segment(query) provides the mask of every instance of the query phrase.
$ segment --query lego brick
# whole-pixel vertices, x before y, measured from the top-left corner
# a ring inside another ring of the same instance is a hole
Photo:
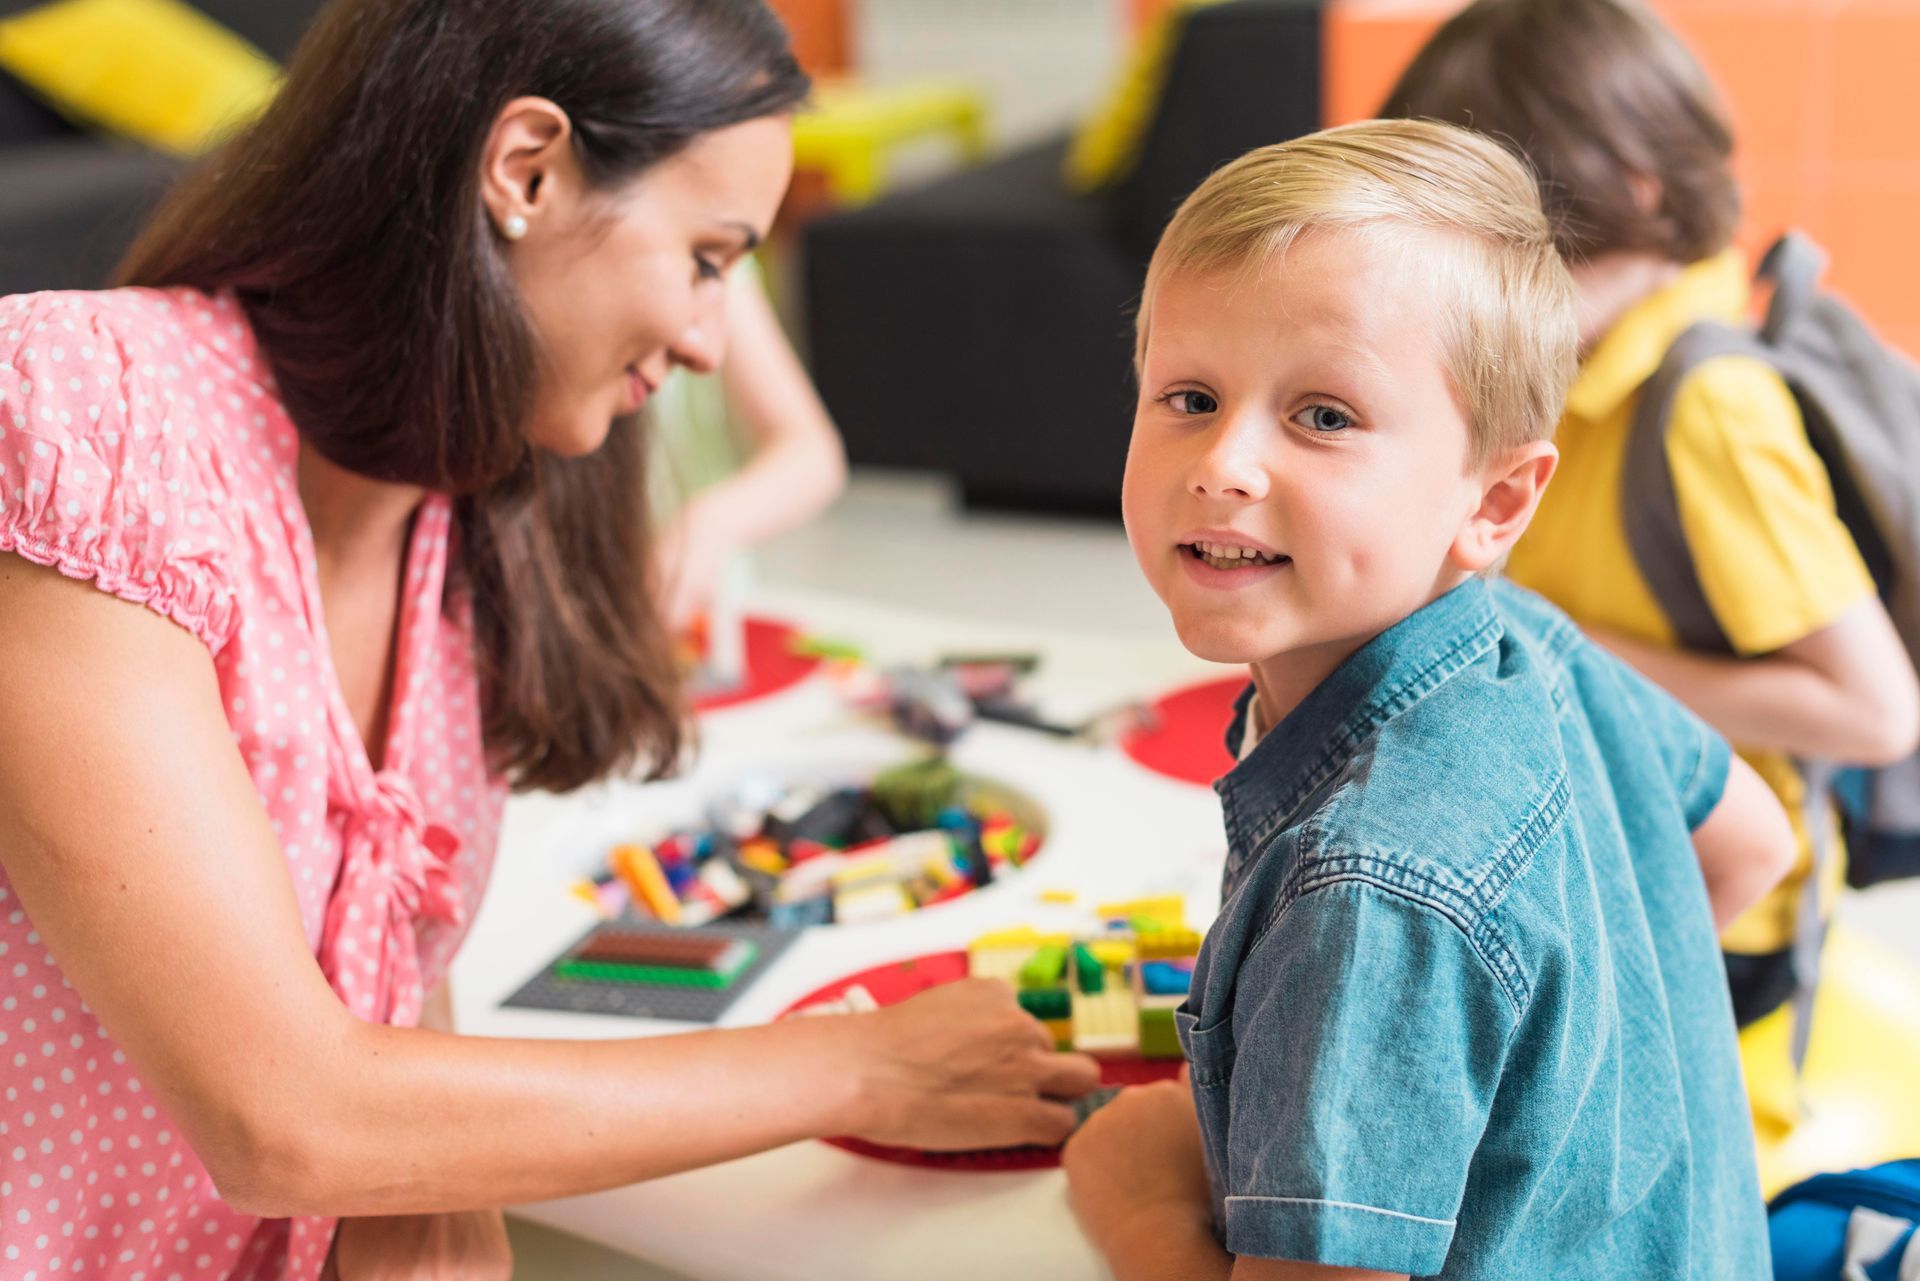
[[[1066,947],[1049,944],[1037,948],[1019,971],[1019,981],[1022,988],[1048,988],[1060,983],[1066,967],[1068,952]]]
[[[1019,1003],[1026,1012],[1043,1021],[1071,1019],[1073,1008],[1071,994],[1064,988],[1025,989],[1018,994]]]
[[[1178,1037],[1172,1008],[1144,1006],[1139,1010],[1139,1052],[1145,1058],[1179,1058],[1183,1056],[1183,1050]]]
[[[1074,1122],[1076,1129],[1085,1123],[1090,1116],[1117,1096],[1123,1087],[1113,1086],[1102,1086],[1094,1089],[1073,1102]]]
[[[635,901],[661,920],[670,925],[679,919],[679,902],[672,890],[658,861],[650,849],[637,845],[622,845],[614,849],[609,858],[613,869],[627,885]]]
[[[1074,973],[1078,989],[1083,993],[1097,994],[1103,991],[1106,985],[1105,967],[1083,943],[1075,943],[1072,952]]]
[[[727,988],[708,988],[560,978],[546,965],[503,1003],[505,1007],[710,1024],[716,1021],[779,960],[800,934],[764,926],[728,923],[709,926],[696,931],[664,926],[636,916],[596,926],[562,953],[562,961],[604,932],[653,933],[670,937],[711,936],[749,941],[756,948],[756,956]]]
[[[1074,1032],[1073,1037],[1074,1048],[1087,1053],[1127,1053],[1137,1049],[1139,1041],[1139,1008],[1131,992],[1116,985],[1096,994],[1078,993],[1072,999]]]
[[[1187,958],[1197,955],[1201,942],[1201,937],[1197,932],[1183,928],[1147,931],[1140,934],[1137,943],[1139,956],[1143,961]]]
[[[1145,962],[1141,967],[1143,986],[1147,993],[1157,995],[1184,995],[1191,989],[1192,969],[1163,961]]]
[[[695,934],[666,935],[605,932],[591,939],[568,959],[583,963],[650,966],[715,970],[723,969],[737,946],[736,940]]]

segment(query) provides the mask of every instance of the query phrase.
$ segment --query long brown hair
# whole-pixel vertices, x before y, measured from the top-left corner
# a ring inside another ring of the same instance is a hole
[[[1725,114],[1705,74],[1681,41],[1638,0],[1476,0],[1445,23],[1414,59],[1378,114],[1430,118],[1467,126],[1495,136],[1531,161],[1562,252],[1573,262],[1620,250],[1653,252],[1686,264],[1715,254],[1732,242],[1741,206],[1729,163],[1733,140]],[[1636,176],[1656,180],[1661,194],[1656,208],[1642,208],[1630,181]]]
[[[121,268],[122,284],[234,291],[250,319],[290,415],[312,447],[335,464],[371,477],[455,494],[461,583],[472,606],[489,759],[519,787],[568,790],[641,764],[655,777],[675,766],[686,734],[679,675],[648,588],[651,545],[639,421],[620,420],[597,454],[568,461],[534,451],[525,435],[542,357],[478,194],[482,148],[500,109],[523,94],[550,98],[572,118],[574,153],[595,188],[614,189],[707,131],[789,110],[808,92],[779,22],[759,0],[335,0],[318,17],[267,114],[206,161],[168,199]]]

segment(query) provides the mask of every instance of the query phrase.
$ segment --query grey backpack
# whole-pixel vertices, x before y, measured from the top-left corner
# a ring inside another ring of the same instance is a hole
[[[1710,654],[1734,652],[1704,595],[1681,523],[1665,446],[1674,399],[1687,375],[1707,360],[1731,354],[1756,357],[1780,373],[1799,405],[1810,442],[1829,473],[1839,515],[1858,547],[1910,656],[1920,665],[1920,367],[1882,343],[1844,302],[1818,289],[1826,256],[1804,236],[1789,233],[1776,242],[1761,261],[1757,277],[1775,290],[1759,330],[1705,321],[1684,331],[1644,387],[1627,446],[1622,502],[1627,537],[1638,567],[1685,647]],[[1920,873],[1920,756],[1879,770],[1843,769],[1821,762],[1800,762],[1807,779],[1815,869],[1800,907],[1793,949],[1796,1003],[1795,1056],[1803,1059],[1825,915],[1817,893],[1828,851],[1826,805],[1838,804],[1850,852],[1848,878],[1856,887]]]

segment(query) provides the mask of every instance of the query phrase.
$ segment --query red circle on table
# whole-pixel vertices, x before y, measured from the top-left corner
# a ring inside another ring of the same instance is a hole
[[[1187,687],[1164,696],[1153,704],[1154,719],[1148,727],[1134,731],[1122,740],[1123,750],[1138,763],[1154,772],[1183,781],[1206,785],[1229,772],[1235,763],[1223,743],[1236,700],[1249,681],[1246,677],[1232,677]]]
[[[835,981],[795,1001],[780,1017],[812,1005],[836,999],[852,986],[863,985],[881,1006],[896,1004],[932,987],[967,977],[969,960],[965,951],[950,951],[884,964]],[[1035,1146],[961,1152],[933,1152],[875,1144],[852,1138],[831,1138],[823,1141],[846,1151],[884,1161],[923,1168],[984,1172],[1028,1171],[1058,1167],[1059,1147]],[[1099,1058],[1102,1085],[1115,1086],[1145,1084],[1178,1078],[1182,1059],[1148,1059],[1136,1057]]]
[[[698,712],[716,711],[760,699],[785,690],[807,677],[821,664],[818,656],[793,653],[793,641],[801,635],[797,628],[781,621],[749,615],[744,621],[745,679],[739,687],[696,697],[693,705]]]

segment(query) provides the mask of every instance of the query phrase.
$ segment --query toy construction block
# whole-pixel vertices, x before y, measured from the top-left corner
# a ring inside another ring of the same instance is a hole
[[[1091,1054],[1122,1054],[1136,1051],[1139,1042],[1138,1007],[1134,994],[1117,984],[1096,993],[1079,992],[1072,994],[1072,1048]]]
[[[1165,961],[1143,962],[1139,969],[1144,993],[1151,995],[1186,995],[1190,990],[1193,974],[1191,967]]]
[[[674,925],[680,918],[680,903],[652,850],[640,845],[623,845],[615,848],[610,857],[611,868],[629,888],[634,902],[642,906],[665,923]]]
[[[1019,970],[1019,987],[1024,990],[1046,989],[1055,987],[1062,983],[1068,959],[1067,947],[1057,944],[1047,944],[1036,948]]]
[[[1177,1032],[1173,1013],[1181,1002],[1179,998],[1165,997],[1142,997],[1140,1003],[1138,1025],[1139,1054],[1147,1058],[1183,1058],[1183,1050]]]
[[[748,940],[690,934],[676,935],[603,931],[593,936],[554,966],[556,977],[631,984],[720,989],[726,988],[753,962],[759,949]]]

